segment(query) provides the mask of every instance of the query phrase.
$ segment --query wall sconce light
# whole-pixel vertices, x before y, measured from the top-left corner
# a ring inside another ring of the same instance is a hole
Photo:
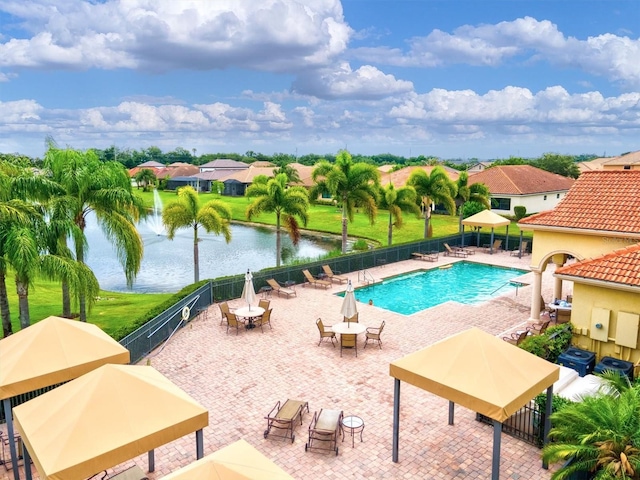
[[[594,326],[598,329],[602,329],[603,327],[604,326],[600,323],[598,323]]]

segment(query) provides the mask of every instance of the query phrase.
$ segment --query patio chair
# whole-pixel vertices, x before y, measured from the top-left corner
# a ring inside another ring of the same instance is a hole
[[[523,256],[528,255],[527,248],[528,250],[528,241],[523,241],[521,245],[517,248],[511,251],[510,255],[513,256]]]
[[[342,358],[342,350],[347,348],[351,348],[355,349],[356,357],[357,357],[357,334],[340,334],[340,354]]]
[[[348,322],[359,323],[359,313],[356,313],[351,317],[350,318],[344,317],[344,322]]]
[[[297,296],[297,294],[295,290],[289,288],[281,287],[279,283],[274,279],[268,279],[267,282],[274,292],[276,292],[280,297],[280,295],[284,295],[288,298],[291,296]]]
[[[271,434],[274,436],[287,439],[291,439],[292,444],[295,439],[294,429],[299,419],[301,426],[305,408],[308,413],[309,411],[308,402],[304,401],[288,399],[282,405],[279,400],[265,418],[267,421],[267,427],[263,434],[265,440],[273,428],[285,431],[281,434]]]
[[[303,274],[307,280],[308,284],[312,285],[315,287],[331,288],[333,284],[329,281],[316,279],[309,271],[310,270],[302,270]]]
[[[519,345],[526,339],[529,334],[529,330],[523,330],[525,331],[515,332],[508,336],[503,337],[503,340],[513,344],[515,345]]]
[[[540,309],[541,315],[546,316],[547,316],[552,320],[556,321],[556,311],[549,308],[548,304],[547,304],[542,296],[540,296]]]
[[[551,321],[550,319],[538,324],[534,324],[527,327],[527,331],[532,333],[530,334],[534,335],[540,335],[545,333]]]
[[[245,325],[243,321],[237,319],[239,318],[235,315],[235,314],[231,312],[227,314],[227,333],[229,333],[229,328],[235,328],[237,335],[240,328],[240,327]]]
[[[469,255],[463,250],[458,248],[453,248],[448,245],[448,243],[442,243],[445,248],[445,256],[450,256],[461,257],[465,258]]]
[[[340,275],[341,272],[333,272],[330,266],[328,265],[323,265],[322,267],[324,272],[329,280],[331,281],[335,281],[340,284],[348,282],[348,278]]]
[[[269,308],[270,302],[269,300],[261,299],[259,302],[258,307],[263,308],[266,312]]]
[[[260,326],[262,332],[264,332],[263,328],[265,324],[266,325],[269,325],[269,328],[272,329],[270,321],[272,310],[273,309],[266,309],[264,313],[261,317],[256,318],[254,321],[254,325],[256,326]]]
[[[219,304],[219,306],[221,313],[221,320],[220,325],[222,325],[225,321],[229,321],[227,316],[230,312],[231,314],[231,309],[229,307],[227,302],[223,302]]]
[[[338,449],[337,440],[341,430],[343,414],[342,410],[334,410],[322,409],[319,412],[315,412],[312,420],[309,426],[309,436],[308,441],[305,445],[305,451],[314,450],[322,450],[331,452],[335,451],[336,457],[338,454]]]
[[[381,339],[381,334],[383,330],[385,325],[385,321],[382,321],[380,327],[367,327],[366,332],[366,337],[364,347],[365,349],[369,340],[377,341],[380,349],[382,344]]]
[[[316,320],[316,324],[319,330],[320,336],[320,340],[317,346],[319,346],[325,338],[330,338],[332,344],[335,348],[334,340],[336,337],[335,332],[332,331],[330,326],[325,327],[320,317]]]
[[[486,244],[482,247],[486,250],[484,251],[491,253],[496,252],[501,248],[502,244],[502,240],[501,239],[497,239],[495,240],[494,240],[493,244]]]

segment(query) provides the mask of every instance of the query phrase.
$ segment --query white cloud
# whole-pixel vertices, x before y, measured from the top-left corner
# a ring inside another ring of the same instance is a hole
[[[385,74],[374,66],[364,65],[354,71],[348,63],[344,62],[333,69],[326,69],[299,76],[292,86],[293,92],[328,99],[334,99],[345,98],[367,100],[378,99],[411,91],[413,87],[412,82],[396,79],[393,75]]]
[[[124,68],[163,71],[176,68],[217,69],[240,67],[268,71],[279,71],[325,65],[345,50],[352,31],[344,21],[341,3],[337,0],[266,0],[258,2],[183,0],[108,0],[102,4],[77,0],[37,2],[33,0],[5,1],[1,9],[23,20],[34,33],[30,38],[14,38],[0,44],[0,66],[7,68],[57,68],[80,69],[96,68],[107,69]]]
[[[584,39],[565,36],[556,25],[547,20],[539,21],[531,17],[526,17],[507,22],[501,22],[494,25],[462,26],[449,33],[434,29],[428,36],[411,38],[408,52],[388,47],[354,49],[350,54],[361,61],[382,64],[412,67],[435,67],[453,64],[462,64],[494,67],[515,60],[526,62],[527,60],[544,61],[558,67],[579,69],[590,74],[597,75],[630,86],[640,87],[640,40],[608,33]]]

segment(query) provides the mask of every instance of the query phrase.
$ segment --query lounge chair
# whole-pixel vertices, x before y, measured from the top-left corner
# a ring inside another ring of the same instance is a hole
[[[340,275],[340,272],[333,272],[330,266],[328,265],[323,265],[322,267],[324,272],[329,280],[331,281],[335,281],[340,284],[348,282],[348,278]]]
[[[463,249],[457,248],[453,248],[448,245],[448,243],[443,243],[443,244],[445,248],[445,256],[450,256],[461,257],[465,258],[469,255]]]
[[[342,358],[342,350],[347,348],[351,348],[355,349],[355,353],[357,358],[357,334],[340,334],[340,354]]]
[[[550,319],[541,323],[532,325],[527,327],[527,331],[529,332],[533,335],[541,335],[545,333],[551,321]]]
[[[267,282],[268,284],[272,289],[274,291],[280,296],[281,295],[285,295],[287,298],[291,296],[297,296],[296,290],[292,289],[279,286],[281,285],[274,279],[268,279]]]
[[[284,431],[282,435],[273,434],[271,435],[283,438],[290,439],[293,444],[295,437],[294,430],[298,420],[302,423],[302,419],[305,409],[309,412],[308,402],[289,399],[282,404],[279,400],[276,404],[265,418],[267,421],[267,428],[263,433],[265,440],[273,428]]]
[[[338,449],[337,440],[342,427],[341,426],[343,415],[342,410],[334,410],[322,409],[318,412],[315,412],[312,420],[309,426],[309,437],[308,441],[305,445],[305,451],[312,450],[323,450],[333,452],[334,450],[337,457],[338,453]]]
[[[528,255],[527,248],[528,250],[528,243],[527,241],[523,241],[521,245],[517,248],[511,251],[510,255],[512,256],[516,256],[520,257],[523,256]]]
[[[529,334],[529,330],[523,330],[525,331],[515,332],[508,336],[503,337],[503,340],[513,344],[515,345],[519,345],[526,339]]]
[[[496,252],[500,249],[502,244],[502,240],[501,239],[497,239],[495,240],[494,240],[493,244],[487,244],[483,245],[483,247],[487,252],[492,253]]]
[[[455,245],[451,247],[454,249],[459,250],[460,250],[468,254],[469,255],[473,255],[475,254],[475,250],[461,246],[457,245]]]
[[[377,341],[380,349],[382,344],[381,339],[381,334],[383,330],[385,325],[385,321],[382,321],[380,327],[367,327],[366,332],[366,338],[364,346],[365,349],[369,340]]]
[[[329,281],[316,279],[309,271],[310,270],[302,270],[303,274],[307,280],[308,284],[312,285],[315,287],[331,288],[333,284]]]
[[[254,320],[254,324],[256,327],[259,326],[261,327],[261,331],[264,332],[263,327],[265,325],[269,325],[269,328],[272,329],[270,322],[271,312],[272,314],[272,309],[265,309],[265,310],[264,314],[260,317],[259,317]]]
[[[412,253],[412,257],[415,259],[434,262],[438,260],[439,252],[437,251],[430,251],[425,253],[417,252]]]
[[[331,326],[325,327],[320,317],[316,320],[316,324],[319,330],[320,335],[320,339],[318,347],[325,338],[330,338],[332,344],[335,348],[334,340],[336,337],[336,333],[331,330]]]

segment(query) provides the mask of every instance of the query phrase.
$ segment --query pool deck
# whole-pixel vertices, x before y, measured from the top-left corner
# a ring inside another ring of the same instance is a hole
[[[319,316],[328,325],[341,321],[340,310],[342,299],[334,294],[345,289],[346,284],[336,285],[331,289],[296,286],[298,296],[290,299],[273,296],[271,300],[273,329],[242,330],[238,335],[220,324],[220,309],[215,305],[176,334],[161,352],[151,354],[147,361],[209,410],[209,426],[203,430],[205,455],[242,438],[255,447],[296,479],[323,478],[344,479],[485,479],[491,477],[492,427],[476,422],[474,412],[457,405],[455,426],[447,425],[449,401],[407,384],[402,384],[400,421],[399,464],[391,460],[392,434],[393,378],[388,375],[390,362],[473,326],[498,336],[520,329],[529,319],[532,285],[523,286],[476,307],[449,302],[407,317],[358,302],[360,322],[377,328],[384,319],[386,324],[382,337],[382,349],[371,343],[363,350],[364,335],[359,335],[357,359],[353,350],[345,350],[341,358],[339,347],[325,341],[318,347],[319,334],[315,322]],[[342,409],[345,415],[358,415],[364,419],[363,443],[357,437],[354,449],[349,437],[339,443],[339,456],[305,451],[308,426],[314,412],[322,409]],[[501,453],[501,479],[533,480],[550,478],[550,471],[542,469],[539,449],[503,434]],[[308,401],[310,410],[296,430],[295,442],[274,438],[262,438],[267,423],[264,418],[277,402],[289,398]],[[195,460],[195,436],[189,435],[155,450],[156,471],[148,477],[156,480]],[[437,262],[410,260],[369,269],[376,280],[414,270],[434,268],[463,259],[440,256]],[[531,256],[519,258],[504,252],[491,255],[479,251],[465,260],[528,269]],[[542,293],[545,298],[552,298],[553,282],[552,265],[543,275]],[[133,460],[146,471],[147,454]],[[533,274],[529,273],[516,278],[523,283],[531,283]],[[358,287],[358,271],[347,275]],[[5,470],[0,468],[0,479],[13,479]],[[118,472],[133,463],[129,462],[109,471]],[[242,301],[230,301],[231,308],[242,306]]]

